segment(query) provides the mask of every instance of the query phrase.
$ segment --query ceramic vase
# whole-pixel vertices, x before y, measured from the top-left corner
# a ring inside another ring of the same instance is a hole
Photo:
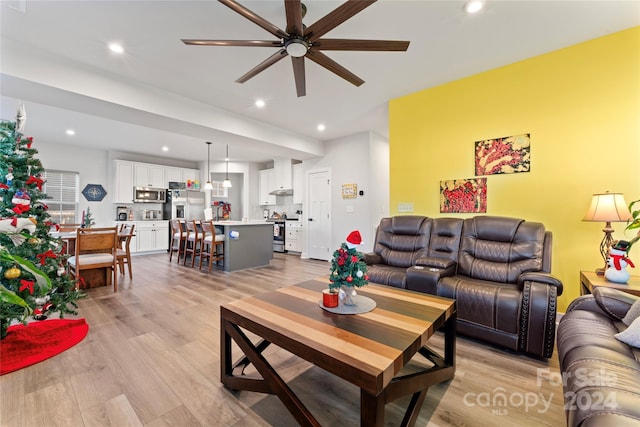
[[[342,286],[340,293],[341,295],[341,301],[343,305],[350,306],[357,306],[357,300],[356,298],[357,294],[354,287],[348,286]]]

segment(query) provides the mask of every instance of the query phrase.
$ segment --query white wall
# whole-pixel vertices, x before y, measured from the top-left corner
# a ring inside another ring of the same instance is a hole
[[[389,216],[389,212],[390,200],[389,201],[390,187],[389,156],[389,143],[388,139],[375,133],[370,133],[369,170],[369,178],[370,188],[368,195],[370,201],[372,230],[377,226],[382,218]],[[372,233],[370,242],[372,248],[376,236]]]
[[[81,194],[79,200],[79,211],[90,209],[95,222],[96,226],[113,226],[115,215],[112,205],[112,193],[109,187],[108,173],[109,161],[108,151],[102,150],[85,149],[80,147],[61,144],[50,144],[34,139],[33,147],[39,151],[36,156],[42,163],[45,169],[79,172],[80,176],[80,192],[84,189],[87,184],[100,184],[107,192],[107,196],[100,202],[88,202]]]
[[[351,231],[359,230],[363,239],[363,244],[357,249],[362,252],[370,252],[373,248],[373,230],[382,216],[388,215],[389,195],[389,168],[388,141],[376,134],[366,132],[331,141],[326,143],[324,157],[303,162],[304,170],[315,169],[330,166],[332,171],[331,195],[332,211],[332,246],[337,248],[346,238]],[[342,184],[357,184],[358,191],[365,191],[363,196],[358,195],[355,199],[342,199]]]

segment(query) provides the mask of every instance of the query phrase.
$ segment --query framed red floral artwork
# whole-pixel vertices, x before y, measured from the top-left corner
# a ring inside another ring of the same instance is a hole
[[[475,176],[517,173],[530,171],[530,134],[518,135],[475,142]]]
[[[440,181],[440,213],[487,213],[487,178],[471,178],[469,179],[461,179]]]

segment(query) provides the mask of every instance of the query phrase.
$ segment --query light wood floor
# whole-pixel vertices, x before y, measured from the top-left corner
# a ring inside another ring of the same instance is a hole
[[[228,274],[218,271],[209,274],[168,262],[168,254],[133,257],[134,280],[121,276],[117,295],[106,288],[91,289],[81,303],[79,316],[87,319],[91,329],[84,341],[52,359],[0,377],[0,426],[118,426],[295,426],[295,422],[276,397],[256,393],[242,392],[236,395],[223,388],[219,379],[219,306],[229,301],[329,274],[328,262],[304,260],[292,255],[276,254],[270,266]],[[562,393],[556,356],[544,362],[459,337],[457,341],[457,370],[454,380],[429,389],[417,426],[565,426]],[[324,426],[359,426],[359,391],[349,384],[280,349],[270,347],[265,355]],[[387,406],[387,426],[400,424],[403,400]],[[438,333],[430,340],[434,348],[442,349],[442,336]]]

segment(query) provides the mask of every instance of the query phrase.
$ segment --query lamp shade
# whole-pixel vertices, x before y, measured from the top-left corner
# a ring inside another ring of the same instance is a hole
[[[620,193],[608,193],[594,194],[589,208],[583,220],[584,221],[607,222],[623,222],[628,220],[632,217],[622,194]]]

